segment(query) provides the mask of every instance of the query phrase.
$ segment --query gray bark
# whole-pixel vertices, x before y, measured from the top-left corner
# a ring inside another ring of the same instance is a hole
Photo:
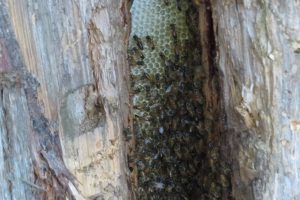
[[[299,147],[299,114],[299,74],[300,56],[299,52],[300,42],[300,25],[299,21],[300,5],[298,0],[283,1],[273,0],[269,1],[263,0],[250,1],[246,0],[237,1],[233,0],[220,1],[212,0],[215,33],[219,51],[218,64],[222,74],[223,96],[228,126],[226,135],[231,151],[230,157],[233,161],[233,175],[232,179],[233,189],[233,196],[237,199],[300,199],[299,165],[300,160]]]
[[[73,196],[78,199],[93,198],[114,198],[125,199],[130,198],[126,177],[126,149],[122,137],[123,128],[130,126],[129,108],[128,69],[126,59],[126,50],[130,21],[125,0],[114,1],[104,0],[81,1],[77,0],[68,1],[0,0],[0,183],[0,199],[60,199]],[[299,22],[300,4],[298,0],[281,1],[277,0],[218,0],[195,1],[195,5],[199,5],[202,54],[202,59],[206,77],[203,89],[208,103],[205,109],[206,124],[212,124],[211,120],[221,116],[223,109],[227,117],[216,119],[209,138],[213,145],[218,144],[221,137],[227,158],[232,161],[232,194],[235,199],[300,199],[299,163],[300,159],[298,144],[300,130],[299,91],[300,39]],[[210,37],[209,12],[206,6],[211,3],[215,38]],[[215,66],[211,52],[213,38],[216,40],[217,62]],[[222,98],[218,95],[220,88]],[[217,87],[219,81],[222,88]]]
[[[0,113],[0,169],[1,199],[48,199],[63,198],[68,194],[80,198],[118,198],[127,199],[129,195],[127,187],[124,144],[122,138],[123,127],[128,127],[128,87],[127,82],[128,74],[126,61],[128,22],[127,5],[125,1],[34,1],[0,0],[0,43],[1,47],[0,68],[1,75],[0,82],[1,90]]]

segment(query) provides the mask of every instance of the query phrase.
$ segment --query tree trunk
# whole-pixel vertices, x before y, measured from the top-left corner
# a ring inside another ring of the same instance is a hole
[[[0,186],[0,199],[131,199],[131,186],[137,177],[129,176],[127,157],[134,147],[124,142],[123,131],[132,126],[129,75],[127,59],[127,50],[131,19],[129,17],[127,1],[95,0],[91,1],[69,0],[60,1],[10,0],[0,0]],[[222,167],[225,161],[231,164],[231,181],[232,191],[222,191],[222,199],[267,199],[300,199],[299,184],[299,140],[300,126],[298,102],[299,92],[300,39],[299,22],[300,4],[298,0],[281,1],[269,0],[257,0],[253,1],[241,0],[193,0],[194,6],[198,9],[201,50],[201,63],[204,69],[203,90],[206,102],[204,110],[204,128],[210,131],[207,135],[207,147],[202,164],[218,170],[204,169],[199,182],[204,184],[206,179],[214,177],[205,188],[205,198],[214,199],[213,191],[223,178]],[[211,147],[217,148],[219,162],[214,160],[210,164],[209,152]]]
[[[299,77],[300,56],[299,51],[300,27],[299,20],[300,6],[299,1],[279,1],[273,0],[269,1],[263,0],[248,1],[244,0],[232,0],[222,1],[212,0],[213,16],[215,35],[219,54],[217,62],[221,72],[224,107],[227,118],[227,143],[231,149],[229,158],[233,161],[233,175],[232,179],[233,189],[233,196],[237,199],[300,199],[299,182],[299,145]]]
[[[128,72],[126,59],[128,27],[129,20],[126,1],[34,1],[0,0],[0,47],[1,52],[0,63],[1,78],[0,127],[0,169],[1,199],[60,199],[66,196],[79,198],[107,198],[127,199],[129,195],[127,187],[124,144],[122,139],[123,127],[128,127]]]

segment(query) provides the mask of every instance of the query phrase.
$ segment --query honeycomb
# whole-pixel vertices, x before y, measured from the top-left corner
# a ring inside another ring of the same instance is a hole
[[[159,180],[160,173],[152,166],[146,166],[150,163],[162,164],[160,162],[156,162],[155,159],[160,152],[155,151],[153,146],[159,145],[163,140],[159,139],[159,135],[164,134],[164,129],[160,123],[160,115],[159,111],[163,112],[163,108],[156,109],[164,105],[166,86],[164,78],[166,75],[165,64],[160,55],[161,52],[165,55],[166,59],[175,60],[175,53],[174,49],[176,44],[181,49],[190,36],[186,22],[186,17],[185,12],[188,5],[182,2],[180,6],[181,11],[178,9],[176,0],[135,0],[131,8],[132,20],[132,26],[131,39],[129,45],[130,49],[136,48],[143,53],[144,60],[139,55],[134,60],[142,60],[144,64],[140,65],[135,62],[131,63],[132,87],[134,92],[132,97],[134,120],[134,127],[137,143],[137,157],[134,161],[138,168],[138,188],[136,188],[136,199],[142,199],[148,197],[154,199],[158,199],[153,192],[163,191],[168,186],[170,191],[174,188],[167,185],[164,180]],[[143,50],[139,49],[137,42],[132,38],[137,35],[141,40]],[[145,74],[151,77],[155,81],[151,81],[145,78]],[[156,147],[159,149],[168,151],[170,148]],[[175,25],[176,32],[171,29],[171,24]],[[150,36],[152,43],[148,42],[146,38]],[[174,39],[175,32],[177,39]],[[180,54],[180,59],[183,57]]]
[[[183,44],[189,38],[189,34],[186,22],[185,10],[187,9],[187,3],[181,3],[182,12],[178,10],[176,0],[134,0],[131,10],[132,18],[132,29],[131,36],[136,35],[141,38],[144,46],[143,53],[145,57],[143,60],[144,65],[140,66],[136,64],[132,64],[131,69],[131,73],[133,77],[133,80],[141,80],[145,72],[151,76],[159,75],[161,77],[165,77],[165,67],[159,55],[161,51],[165,54],[166,58],[174,59],[174,40],[172,36],[172,31],[170,27],[171,23],[176,25],[176,31],[178,39],[178,44]],[[137,93],[134,93],[133,102],[133,106],[141,108],[151,104],[158,104],[164,94],[163,87],[152,88],[152,93],[156,93],[161,97],[150,100],[149,98],[149,94],[145,88],[149,86],[149,81],[136,81],[132,89],[140,88],[141,92]],[[148,119],[150,118],[151,113],[142,109],[134,109],[134,115]],[[150,36],[153,41],[155,48],[152,50],[147,44],[146,37]],[[132,38],[128,46],[132,48],[137,45]],[[167,6],[165,2],[169,2]],[[143,123],[139,123],[140,125],[144,125]]]
[[[128,57],[131,73],[132,98],[135,142],[136,142],[135,155],[128,160],[133,174],[135,170],[131,167],[136,165],[137,177],[137,185],[133,187],[135,199],[193,199],[192,195],[204,194],[203,199],[219,199],[223,189],[229,186],[222,183],[219,179],[224,179],[228,174],[222,174],[221,178],[217,178],[216,164],[219,156],[218,148],[207,151],[207,131],[203,130],[203,109],[205,103],[201,88],[201,67],[198,29],[197,31],[198,15],[189,0],[135,0],[131,6],[132,22],[131,38],[129,42]],[[204,163],[203,158],[209,158],[210,162]]]
[[[189,38],[189,34],[186,22],[185,12],[187,5],[182,3],[182,12],[178,11],[175,0],[168,0],[170,4],[166,6],[163,0],[134,0],[131,10],[132,16],[132,31],[131,35],[136,35],[141,38],[144,42],[145,46],[144,51],[145,57],[144,61],[145,65],[141,67],[139,66],[134,66],[132,69],[132,75],[138,76],[142,74],[142,72],[152,73],[153,74],[158,73],[162,75],[164,72],[164,67],[159,56],[159,52],[163,52],[168,58],[174,57],[173,46],[174,41],[172,37],[170,26],[172,24],[176,24],[176,30],[178,37],[179,43],[182,43]],[[148,35],[154,40],[155,49],[153,50],[146,45],[147,43],[145,39]],[[130,45],[131,47],[135,45],[131,39]]]

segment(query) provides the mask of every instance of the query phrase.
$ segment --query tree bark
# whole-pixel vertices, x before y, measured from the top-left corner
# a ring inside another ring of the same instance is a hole
[[[128,65],[126,60],[128,36],[130,28],[127,1],[123,0],[114,1],[106,0],[81,1],[75,0],[70,1],[0,0],[0,164],[0,199],[87,199],[127,199],[131,198],[127,182],[126,149],[122,136],[123,129],[131,125],[129,95],[129,78]],[[298,0],[277,1],[273,0],[221,0],[193,0],[199,9],[200,17],[199,26],[201,37],[202,61],[205,71],[204,91],[207,104],[204,111],[206,128],[210,129],[209,146],[219,146],[225,159],[232,163],[232,195],[234,199],[300,199],[299,178],[300,151],[297,145],[300,141],[299,90],[300,40],[299,21],[300,5]]]
[[[66,197],[79,199],[90,198],[94,199],[101,198],[107,199],[111,198],[126,199],[130,197],[127,187],[125,157],[126,153],[122,138],[123,128],[128,126],[128,76],[126,56],[129,22],[126,0],[114,1],[34,1],[0,0],[0,70],[1,74],[0,81],[1,90],[0,111],[0,169],[1,199],[61,199]]]
[[[230,0],[222,1],[212,0],[213,16],[215,35],[219,54],[217,62],[221,73],[222,79],[221,83],[223,92],[224,106],[227,118],[227,143],[230,147],[230,154],[233,164],[233,175],[232,179],[233,189],[233,196],[237,199],[300,199],[299,182],[299,133],[299,74],[300,56],[299,52],[300,44],[300,27],[299,20],[300,6],[298,0],[282,1],[270,0],[272,1],[260,0],[251,1],[243,0]]]

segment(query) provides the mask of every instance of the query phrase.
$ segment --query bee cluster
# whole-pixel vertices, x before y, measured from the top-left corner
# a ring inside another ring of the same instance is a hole
[[[193,195],[206,199],[221,199],[222,191],[227,189],[230,185],[227,178],[230,170],[219,172],[219,148],[209,145],[208,138],[209,133],[204,124],[203,110],[205,105],[205,99],[202,94],[201,57],[199,37],[197,28],[198,14],[189,1],[177,0],[137,0],[133,3],[132,12],[133,35],[129,45],[128,60],[131,67],[131,77],[134,124],[133,128],[136,141],[135,154],[128,159],[130,170],[134,171],[133,165],[137,170],[137,186],[134,190],[136,199],[191,199]],[[153,24],[150,28],[142,25],[149,24],[149,20]],[[131,133],[129,139],[133,139]]]

